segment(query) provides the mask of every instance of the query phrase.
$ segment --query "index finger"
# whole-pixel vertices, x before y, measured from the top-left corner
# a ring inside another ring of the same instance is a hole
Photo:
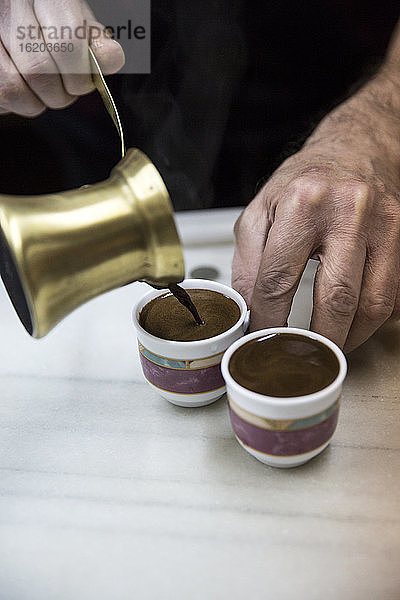
[[[240,293],[246,301],[249,307],[251,302],[252,294],[265,244],[268,232],[269,224],[263,193],[261,191],[253,200],[236,221],[234,229],[235,241],[234,255],[232,265],[232,287]]]
[[[57,67],[52,58],[43,39],[39,23],[33,9],[33,4],[25,0],[11,4],[5,11],[4,18],[0,22],[0,31],[2,42],[13,63],[31,90],[44,106],[55,108],[62,108],[72,103],[74,98],[66,92],[59,75]],[[36,40],[35,44],[29,43],[27,39]],[[23,40],[27,43],[19,43]]]
[[[270,229],[255,285],[251,306],[251,312],[250,329],[254,331],[268,327],[281,326],[286,324],[290,311],[293,298],[308,260],[314,251],[316,243],[316,234],[314,229],[306,219],[296,220],[291,218],[291,210],[282,216],[278,217]]]

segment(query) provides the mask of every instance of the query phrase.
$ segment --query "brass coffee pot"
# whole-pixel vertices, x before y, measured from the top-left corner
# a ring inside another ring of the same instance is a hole
[[[77,307],[105,292],[138,280],[162,287],[182,281],[184,277],[184,263],[181,246],[175,225],[170,197],[160,175],[149,159],[138,149],[130,149],[106,181],[76,190],[39,196],[0,196],[0,273],[15,310],[29,334],[36,338],[42,337]]]

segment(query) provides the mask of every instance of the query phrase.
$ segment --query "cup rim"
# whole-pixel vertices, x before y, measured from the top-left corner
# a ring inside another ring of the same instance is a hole
[[[290,327],[276,327],[274,328],[267,328],[250,333],[241,338],[232,344],[225,352],[221,362],[221,368],[223,377],[227,385],[228,385],[241,395],[245,395],[249,399],[269,406],[278,407],[296,407],[311,404],[330,394],[330,393],[342,385],[347,373],[347,361],[343,352],[334,342],[322,335],[312,331],[300,328]],[[298,334],[319,341],[330,348],[334,353],[339,363],[339,370],[337,375],[332,383],[318,391],[310,394],[300,396],[282,397],[264,395],[250,390],[240,384],[234,379],[229,370],[229,361],[235,351],[250,340],[265,336],[274,333]]]
[[[168,288],[157,290],[151,290],[136,301],[132,311],[133,322],[136,330],[156,342],[160,342],[165,343],[174,348],[188,349],[193,348],[200,349],[207,346],[211,343],[216,343],[222,340],[234,332],[242,326],[246,318],[248,311],[247,305],[241,294],[232,288],[224,284],[212,280],[202,279],[186,279],[179,283],[184,289],[196,289],[201,288],[219,292],[232,298],[238,304],[241,313],[239,318],[233,326],[227,330],[217,335],[200,340],[184,341],[170,340],[155,336],[144,329],[139,322],[138,315],[143,307],[152,300],[168,292]],[[221,289],[215,290],[204,284],[211,284]]]

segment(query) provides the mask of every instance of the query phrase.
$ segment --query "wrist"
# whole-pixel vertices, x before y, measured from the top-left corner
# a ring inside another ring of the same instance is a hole
[[[391,61],[386,61],[381,67],[375,77],[364,86],[360,91],[360,95],[369,100],[372,106],[379,110],[383,111],[396,120],[400,121],[400,66]]]
[[[359,154],[366,153],[372,156],[377,153],[386,155],[390,161],[400,165],[400,80],[397,84],[396,73],[393,77],[382,68],[375,77],[366,84],[359,91],[328,114],[317,127],[305,143],[305,147],[331,140],[334,145],[341,145],[357,151]]]
[[[391,111],[400,119],[400,19],[395,29],[388,47],[384,61],[376,74],[369,83],[365,86],[366,90],[371,92],[375,99],[379,98],[381,103],[387,110]]]

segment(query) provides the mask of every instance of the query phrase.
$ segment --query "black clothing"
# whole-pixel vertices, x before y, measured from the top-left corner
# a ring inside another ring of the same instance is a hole
[[[372,74],[382,59],[399,13],[397,0],[335,0],[330,2],[266,0],[258,2],[247,0],[152,0],[152,73],[148,75],[116,75],[108,79],[121,111],[129,146],[139,147],[151,157],[164,178],[176,209],[248,204],[258,188],[286,156],[298,148],[311,129],[326,112],[350,93],[353,85]],[[49,111],[33,121],[12,117],[0,117],[1,148],[0,193],[43,193],[71,188],[105,179],[113,165],[119,160],[117,135],[98,95],[92,93],[64,111]]]

